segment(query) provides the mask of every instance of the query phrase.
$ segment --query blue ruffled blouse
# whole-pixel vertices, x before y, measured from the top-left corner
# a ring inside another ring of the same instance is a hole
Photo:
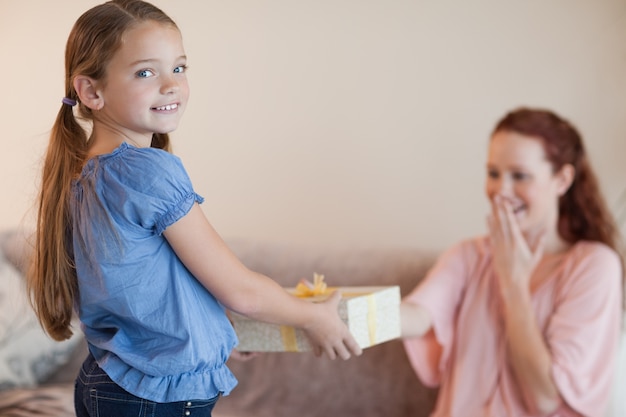
[[[78,312],[91,353],[113,381],[132,394],[155,402],[169,402],[214,398],[219,392],[226,396],[238,382],[225,364],[237,341],[236,336],[222,306],[185,267],[161,233],[186,214],[196,202],[201,203],[204,199],[194,192],[189,178],[179,158],[165,151],[152,148],[136,148],[124,143],[113,152],[90,160],[85,166],[80,177],[74,182],[71,206],[73,225],[72,239],[79,287]]]

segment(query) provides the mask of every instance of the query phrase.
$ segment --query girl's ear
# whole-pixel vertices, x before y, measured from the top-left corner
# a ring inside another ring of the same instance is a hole
[[[73,85],[81,103],[92,110],[100,110],[104,105],[103,99],[97,87],[98,85],[96,81],[89,77],[81,75],[74,77]]]
[[[575,168],[570,164],[565,164],[556,174],[557,182],[558,180],[557,186],[557,190],[560,196],[564,195],[568,191],[570,187],[573,182],[575,175]]]

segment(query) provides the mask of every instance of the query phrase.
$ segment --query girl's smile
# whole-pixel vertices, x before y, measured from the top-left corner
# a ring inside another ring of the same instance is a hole
[[[189,95],[189,89],[186,76],[186,58],[181,35],[176,27],[148,20],[127,31],[121,46],[114,55],[106,68],[106,75],[103,81],[94,83],[98,99],[94,116],[94,131],[92,137],[92,149],[115,149],[122,141],[129,141],[135,146],[150,146],[153,133],[169,133],[176,129],[185,110]]]
[[[153,110],[161,112],[162,111],[168,111],[177,110],[178,108],[178,104],[176,103],[172,103],[174,104],[163,105],[165,106],[154,107]]]

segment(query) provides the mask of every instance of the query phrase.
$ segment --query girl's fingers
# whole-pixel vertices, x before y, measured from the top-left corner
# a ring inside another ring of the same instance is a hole
[[[342,343],[337,346],[336,346],[334,350],[337,357],[342,359],[345,360],[349,359],[351,355],[346,346]]]
[[[334,360],[336,357],[336,352],[333,346],[328,346],[324,348],[324,350],[329,359]]]
[[[317,345],[313,347],[314,356],[319,357],[322,355],[323,351],[322,347],[318,345]]]
[[[349,334],[348,334],[344,341],[344,346],[346,350],[347,354],[347,357],[345,354],[341,356],[344,360],[349,358],[351,354],[356,356],[360,356],[362,353],[362,349],[355,339]]]

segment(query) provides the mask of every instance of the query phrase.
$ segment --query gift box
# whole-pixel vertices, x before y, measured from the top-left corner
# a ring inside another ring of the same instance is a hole
[[[320,302],[328,298],[333,291],[338,290],[342,295],[338,308],[339,316],[346,324],[356,341],[362,349],[400,337],[400,290],[398,286],[352,286],[328,288],[303,294],[300,284],[295,288],[285,289],[295,296],[299,296],[311,302]],[[238,350],[244,352],[305,352],[311,350],[311,346],[303,331],[294,327],[261,322],[233,313],[231,319],[239,341]]]

